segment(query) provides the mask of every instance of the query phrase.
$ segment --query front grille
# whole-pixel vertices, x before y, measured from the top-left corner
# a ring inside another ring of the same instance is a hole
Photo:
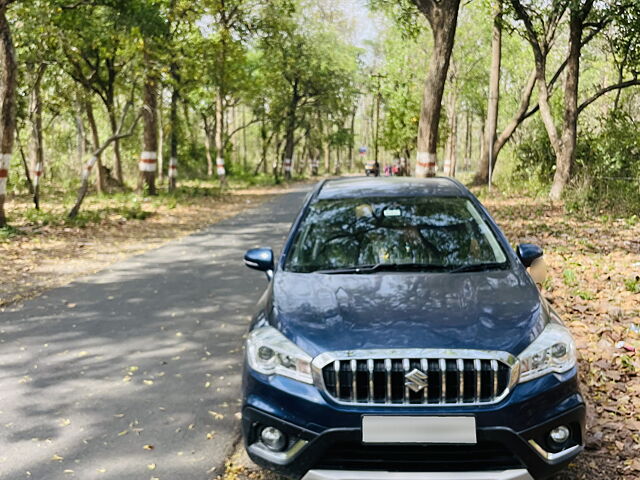
[[[356,404],[408,405],[432,405],[489,404],[500,400],[507,391],[511,377],[511,367],[501,358],[360,358],[356,359],[340,359],[332,360],[322,368],[322,375],[326,392],[335,400],[341,403]]]
[[[454,445],[433,445],[427,446],[405,445],[364,445],[352,442],[341,442],[331,446],[312,467],[317,469],[402,471],[406,472],[415,471],[429,472],[438,471],[467,471],[500,470],[514,468],[522,468],[522,462],[501,444],[492,442],[481,442],[475,445],[458,446]]]

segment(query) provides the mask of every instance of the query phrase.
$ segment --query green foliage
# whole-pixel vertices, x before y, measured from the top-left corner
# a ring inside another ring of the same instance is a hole
[[[631,279],[626,279],[624,282],[626,290],[635,294],[640,293],[640,277],[636,276],[635,278]]]
[[[574,287],[579,284],[576,275],[574,271],[570,269],[565,269],[563,272],[563,282],[569,287]]]

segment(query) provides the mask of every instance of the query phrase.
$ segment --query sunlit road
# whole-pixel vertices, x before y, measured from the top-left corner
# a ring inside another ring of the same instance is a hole
[[[257,246],[272,246],[279,248],[306,192],[299,191],[281,195],[261,206],[217,224],[201,232],[114,265],[109,269],[48,293],[0,315],[0,480],[33,479],[173,480],[210,479],[221,473],[224,462],[239,434],[241,344],[254,303],[267,284],[263,274],[246,270],[241,261],[245,249]]]

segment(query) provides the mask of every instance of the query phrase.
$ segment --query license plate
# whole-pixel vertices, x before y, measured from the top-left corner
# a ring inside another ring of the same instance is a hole
[[[406,443],[451,444],[477,444],[475,417],[463,416],[428,416],[362,416],[362,443]]]

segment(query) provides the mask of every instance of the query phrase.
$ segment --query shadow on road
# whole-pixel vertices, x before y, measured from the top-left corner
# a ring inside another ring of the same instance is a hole
[[[242,341],[254,302],[267,284],[263,276],[245,269],[241,260],[244,249],[262,245],[280,246],[303,197],[303,193],[290,193],[196,234],[115,265],[109,269],[48,294],[0,315],[0,478],[152,479],[203,479],[216,477],[237,435]]]

